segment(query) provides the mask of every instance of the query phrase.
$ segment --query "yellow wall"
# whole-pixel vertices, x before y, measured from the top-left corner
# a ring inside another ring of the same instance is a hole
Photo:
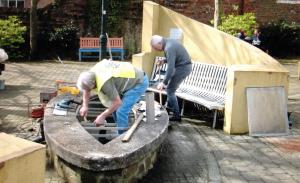
[[[13,135],[8,135],[4,133],[0,133],[0,183],[43,183],[45,180],[45,146],[12,136]]]
[[[229,98],[226,100],[225,109],[225,118],[226,122],[224,128],[225,132],[232,133],[244,133],[248,131],[247,122],[247,113],[245,91],[245,87],[250,86],[285,86],[287,91],[288,79],[288,71],[278,62],[270,56],[259,49],[235,37],[220,31],[212,27],[189,18],[150,1],[144,1],[142,37],[142,53],[134,55],[132,63],[140,68],[144,69],[146,73],[150,76],[153,67],[154,57],[160,54],[152,50],[150,43],[151,36],[157,34],[165,37],[169,37],[170,28],[180,28],[183,33],[182,43],[190,54],[193,62],[199,61],[199,62],[223,65],[230,67],[229,79],[226,94]],[[232,85],[234,80],[239,81],[244,84],[238,85]],[[243,102],[239,103],[235,100],[242,100]],[[276,73],[270,75],[269,72]]]
[[[226,95],[225,112],[225,118],[224,131],[231,134],[239,134],[248,132],[248,117],[246,89],[248,87],[263,87],[284,86],[287,95],[288,83],[288,72],[279,72],[275,70],[256,66],[257,65],[234,65],[229,68],[228,76],[227,81]],[[271,114],[265,114],[268,115],[273,115]]]

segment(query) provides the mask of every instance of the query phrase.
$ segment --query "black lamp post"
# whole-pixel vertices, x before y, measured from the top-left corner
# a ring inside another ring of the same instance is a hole
[[[100,53],[100,57],[99,59],[101,60],[105,58],[106,58],[106,48],[107,50],[106,45],[107,45],[106,28],[106,22],[107,18],[106,5],[106,0],[102,0],[102,9],[101,13],[102,11],[101,22],[101,29],[100,42],[101,48]]]

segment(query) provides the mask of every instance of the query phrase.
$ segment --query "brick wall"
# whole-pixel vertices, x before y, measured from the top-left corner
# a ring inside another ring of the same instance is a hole
[[[53,3],[55,1],[53,0],[39,0],[38,4],[38,8],[43,8]],[[31,6],[31,0],[25,0],[24,3],[24,7],[26,8],[30,8]]]
[[[274,21],[275,22],[281,20],[285,20],[289,22],[296,22],[300,23],[300,4],[288,4],[276,3],[276,0],[245,0],[245,12],[253,11],[255,14],[259,23],[266,23]]]
[[[300,23],[300,4],[281,4],[276,3],[276,0],[221,0],[222,4],[222,11],[226,14],[239,14],[245,12],[254,12],[256,16],[259,23],[266,23],[272,21],[285,20],[289,22],[293,22],[292,21]],[[208,24],[213,19],[214,11],[214,0],[154,0],[154,1],[175,11],[202,22]]]

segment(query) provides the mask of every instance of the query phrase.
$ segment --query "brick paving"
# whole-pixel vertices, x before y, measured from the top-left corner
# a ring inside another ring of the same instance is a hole
[[[214,129],[208,126],[208,123],[200,120],[192,120],[185,118],[183,122],[174,126],[170,131],[167,139],[163,147],[159,160],[144,178],[139,181],[143,183],[154,182],[222,182],[226,183],[247,182],[251,183],[286,182],[291,183],[296,182],[300,182],[300,154],[299,150],[300,128],[300,82],[298,78],[296,62],[283,64],[290,72],[290,77],[288,110],[292,112],[292,117],[294,121],[291,131],[291,135],[283,137],[254,138],[247,135],[232,135],[224,134],[223,131]],[[27,139],[32,139],[38,132],[37,122],[28,118],[28,107],[39,103],[39,94],[44,88],[55,87],[54,80],[59,79],[70,81],[75,81],[79,73],[96,63],[90,62],[66,62],[64,66],[61,63],[52,61],[44,61],[36,63],[7,63],[6,71],[0,77],[0,79],[5,79],[6,85],[6,89],[0,92],[0,131],[12,134]],[[47,166],[45,183],[58,183],[63,182],[51,166]]]

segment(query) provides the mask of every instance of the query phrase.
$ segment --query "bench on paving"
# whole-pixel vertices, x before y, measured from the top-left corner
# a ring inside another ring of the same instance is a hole
[[[225,96],[226,88],[227,74],[228,68],[225,66],[196,62],[192,62],[192,72],[181,84],[175,93],[177,97],[183,99],[182,114],[184,109],[184,101],[187,100],[205,107],[209,109],[214,111],[213,128],[215,128],[216,123],[217,111],[221,111],[224,110],[225,104]],[[163,80],[167,69],[167,64],[163,64],[160,68],[154,63],[152,74],[150,80],[150,86],[147,90],[159,93],[160,91],[156,89],[156,83],[157,83]],[[166,95],[166,91],[161,91],[162,93]]]
[[[91,37],[81,37],[80,40],[79,57],[79,61],[80,61],[84,58],[99,58],[100,46],[100,40],[99,38]],[[115,57],[120,60],[124,60],[124,54],[125,52],[123,46],[123,37],[119,38],[108,38],[107,47],[107,52],[111,51],[111,53],[116,53],[119,55],[113,55],[113,57]],[[97,55],[86,55],[83,53],[97,53]]]

